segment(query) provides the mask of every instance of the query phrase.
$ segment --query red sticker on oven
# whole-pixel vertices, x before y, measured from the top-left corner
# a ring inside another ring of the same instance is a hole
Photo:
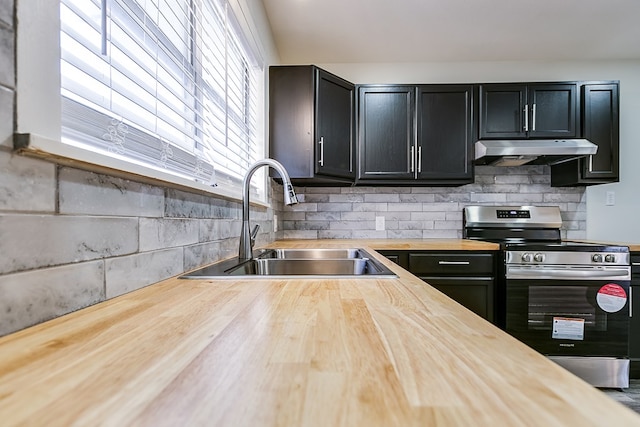
[[[596,299],[599,307],[605,312],[612,313],[619,311],[624,307],[627,301],[627,295],[624,289],[619,285],[610,283],[601,287],[598,292]]]

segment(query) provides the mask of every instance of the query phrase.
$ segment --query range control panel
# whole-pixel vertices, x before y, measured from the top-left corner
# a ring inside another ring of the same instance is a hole
[[[506,219],[531,219],[531,212],[528,210],[503,210],[497,209],[497,218]]]
[[[629,252],[609,253],[570,251],[543,251],[545,252],[530,251],[508,250],[506,253],[506,264],[533,264],[556,265],[597,265],[620,266],[630,266],[630,257]]]

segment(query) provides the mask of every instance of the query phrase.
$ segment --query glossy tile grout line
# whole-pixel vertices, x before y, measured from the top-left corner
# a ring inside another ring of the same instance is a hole
[[[605,394],[613,399],[635,411],[640,413],[640,379],[631,379],[629,388],[625,389],[601,389]]]

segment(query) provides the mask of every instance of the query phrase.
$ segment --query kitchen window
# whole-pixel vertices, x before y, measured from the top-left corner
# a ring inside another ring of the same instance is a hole
[[[250,164],[264,156],[264,68],[255,37],[247,33],[247,21],[239,21],[229,0],[60,0],[56,42],[58,77],[59,133],[33,132],[63,143],[65,151],[88,153],[88,161],[112,167],[112,161],[121,166],[117,168],[178,183],[192,182],[196,188],[209,189],[214,193],[239,192],[244,173]],[[252,191],[258,200],[265,200],[265,180],[254,179]],[[40,11],[17,12],[41,23],[45,10],[44,6]],[[18,90],[20,94],[21,39],[18,32]],[[18,99],[19,131],[30,130],[21,125],[21,107]],[[52,34],[52,29],[43,28],[45,33]],[[43,43],[53,44],[41,37]]]

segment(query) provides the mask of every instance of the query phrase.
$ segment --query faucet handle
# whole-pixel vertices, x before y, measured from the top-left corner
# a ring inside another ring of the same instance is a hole
[[[250,235],[252,242],[254,241],[258,233],[258,231],[260,227],[257,223],[252,230],[250,234]]]

